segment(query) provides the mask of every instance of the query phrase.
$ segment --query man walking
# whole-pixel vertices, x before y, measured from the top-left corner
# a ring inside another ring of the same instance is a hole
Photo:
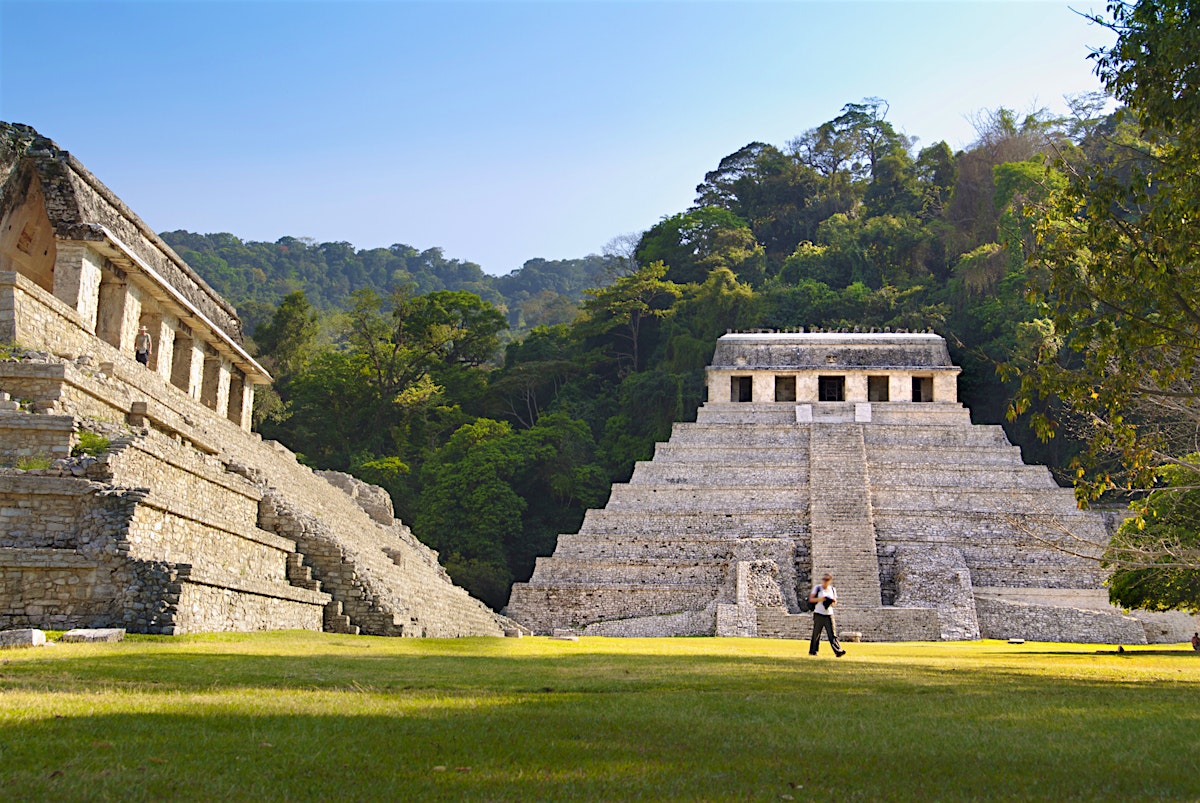
[[[818,654],[821,631],[825,630],[829,642],[836,656],[840,658],[845,654],[840,645],[835,633],[832,610],[837,601],[837,589],[832,585],[833,577],[830,573],[823,574],[821,583],[813,588],[808,599],[809,603],[813,604],[813,628],[809,654],[814,656]]]

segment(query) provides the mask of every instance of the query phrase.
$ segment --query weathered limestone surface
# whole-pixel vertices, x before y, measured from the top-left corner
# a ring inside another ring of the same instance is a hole
[[[66,643],[113,643],[123,641],[125,634],[125,630],[121,628],[77,628],[64,633],[60,640]]]
[[[862,632],[864,640],[970,639],[992,637],[1131,643],[1186,640],[1194,621],[1188,616],[1125,615],[1108,604],[1099,563],[1051,547],[1076,535],[1103,544],[1107,530],[1102,515],[1077,509],[1071,490],[1059,488],[1043,466],[1026,466],[999,426],[975,426],[956,398],[953,367],[942,338],[929,334],[842,335],[748,334],[721,337],[708,375],[709,399],[692,423],[676,424],[669,442],[657,445],[653,460],[638,464],[628,484],[616,484],[606,508],[587,512],[579,534],[561,535],[553,556],[539,559],[529,583],[515,584],[506,613],[539,633],[565,627],[603,635],[648,636],[704,634],[808,638],[812,621],[796,604],[825,570],[833,573],[839,590],[838,627]]]
[[[0,631],[0,649],[7,648],[41,646],[46,644],[45,632],[39,629],[22,628],[12,630]]]

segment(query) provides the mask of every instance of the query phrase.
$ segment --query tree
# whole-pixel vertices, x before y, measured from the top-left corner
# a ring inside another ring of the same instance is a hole
[[[848,182],[864,182],[872,176],[880,160],[887,156],[907,154],[910,143],[908,139],[896,131],[885,119],[889,108],[885,99],[871,97],[857,103],[846,104],[838,117],[794,139],[789,145],[800,160],[825,176],[831,188]]]
[[[728,268],[741,280],[752,283],[760,282],[764,278],[766,265],[765,254],[747,223],[729,210],[718,207],[703,207],[665,218],[643,235],[635,254],[639,266],[661,261],[668,266],[667,279],[680,284],[703,282],[714,268]]]
[[[1200,535],[1195,524],[1200,518],[1200,490],[1196,486],[1196,476],[1200,469],[1200,455],[1191,454],[1181,460],[1181,464],[1164,466],[1159,472],[1160,488],[1149,495],[1143,506],[1143,515],[1124,521],[1105,552],[1106,563],[1116,569],[1110,580],[1110,598],[1124,607],[1163,610],[1177,608],[1200,609]]]
[[[582,304],[587,317],[583,324],[583,333],[591,335],[611,335],[624,344],[615,350],[618,361],[626,373],[641,370],[645,325],[668,316],[673,302],[682,292],[674,282],[663,280],[668,268],[662,261],[656,261],[648,264],[629,275],[620,277],[608,287],[587,291],[589,298]]]
[[[1164,495],[1200,485],[1200,465],[1184,456],[1195,451],[1200,424],[1200,393],[1197,389],[1200,348],[1200,136],[1200,104],[1196,96],[1200,26],[1193,3],[1184,0],[1110,4],[1111,20],[1095,20],[1117,32],[1117,44],[1096,54],[1096,71],[1106,86],[1126,107],[1118,117],[1135,123],[1136,130],[1118,127],[1102,140],[1082,143],[1088,161],[1067,150],[1059,163],[1068,180],[1064,189],[1052,192],[1037,229],[1032,290],[1042,305],[1043,330],[1026,365],[1011,367],[1024,372],[1013,414],[1048,396],[1063,400],[1064,414],[1042,413],[1034,421],[1046,438],[1072,426],[1086,438],[1089,450],[1077,469],[1077,493],[1085,502],[1112,492],[1157,492],[1134,503],[1143,524],[1153,512],[1159,525],[1135,531],[1144,555],[1171,554],[1161,535],[1179,526],[1195,532],[1195,518],[1179,518],[1186,504],[1163,504]],[[1182,484],[1173,478],[1179,471],[1192,477]]]
[[[262,353],[269,357],[281,376],[291,375],[304,367],[310,358],[319,330],[319,317],[302,290],[286,296],[275,311],[269,323],[259,324],[254,333],[255,339]]]

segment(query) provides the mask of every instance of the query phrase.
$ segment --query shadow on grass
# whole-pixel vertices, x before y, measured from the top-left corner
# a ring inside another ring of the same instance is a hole
[[[771,692],[749,690],[727,679],[723,688],[702,689],[648,684],[622,691],[500,694],[478,690],[456,698],[407,692],[323,691],[298,694],[275,687],[252,689],[246,699],[167,692],[135,693],[128,708],[151,707],[145,712],[88,713],[70,699],[47,695],[45,717],[5,722],[0,731],[0,797],[9,800],[157,799],[234,800],[656,800],[809,799],[1195,799],[1200,792],[1193,688],[1111,687],[1101,696],[1091,684],[1027,680],[1018,690],[977,679],[957,688],[877,684],[832,678],[775,684]]]
[[[144,642],[76,652],[0,658],[0,799],[450,800],[802,799],[1200,799],[1200,718],[1193,675],[1174,676],[1192,654],[1158,650],[1163,667],[1144,682],[1112,682],[1126,658],[1071,650],[1012,653],[929,651],[930,659],[862,650],[864,660],[803,657],[801,645],[671,644],[650,655],[605,644],[519,647],[497,641],[425,642],[417,646],[361,639],[299,641],[270,637],[225,646],[221,640]],[[1044,668],[1058,657],[1076,667],[1102,663],[1098,677],[1053,675]],[[1041,656],[1041,670],[1025,659]]]

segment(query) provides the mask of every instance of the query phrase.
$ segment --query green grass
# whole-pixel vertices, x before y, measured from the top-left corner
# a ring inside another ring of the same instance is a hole
[[[71,450],[71,456],[80,456],[85,455],[98,456],[108,451],[111,445],[110,439],[98,433],[88,430],[81,430],[78,442]]]
[[[583,640],[513,639],[410,640],[297,633],[136,638],[114,645],[60,645],[0,652],[0,799],[9,800],[805,800],[1200,800],[1200,656],[1182,647],[1115,649],[1088,645],[973,643],[943,644],[852,644],[847,658],[808,657],[803,642],[739,639]]]
[[[44,455],[32,455],[19,458],[14,466],[21,471],[42,470],[50,468],[53,462],[52,458]]]

